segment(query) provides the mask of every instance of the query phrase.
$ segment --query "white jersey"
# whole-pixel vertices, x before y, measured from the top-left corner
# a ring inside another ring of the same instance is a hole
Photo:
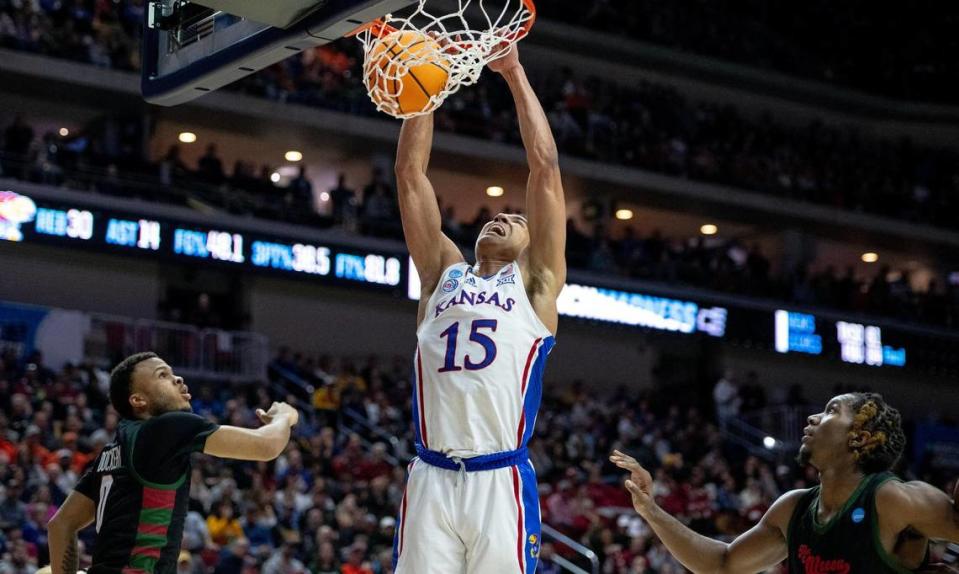
[[[458,263],[446,269],[428,303],[425,316],[417,332],[418,345],[414,366],[414,417],[416,442],[426,448],[453,457],[467,458],[490,453],[516,450],[528,444],[541,401],[542,379],[547,357],[554,344],[554,338],[536,314],[528,298],[519,264],[513,262],[488,279],[475,275],[470,264]]]

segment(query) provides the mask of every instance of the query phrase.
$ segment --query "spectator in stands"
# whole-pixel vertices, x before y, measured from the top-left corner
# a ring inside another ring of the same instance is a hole
[[[301,165],[298,170],[297,176],[290,182],[286,198],[287,205],[290,209],[291,213],[299,215],[299,219],[308,219],[315,211],[313,188],[312,184],[306,175],[306,167]]]
[[[251,567],[255,566],[255,559],[249,553],[249,543],[244,538],[240,537],[235,539],[220,555],[214,574],[247,574],[255,570]]]
[[[16,114],[12,122],[4,131],[4,143],[3,147],[4,157],[0,167],[3,173],[10,177],[22,177],[32,142],[34,138],[34,132],[31,126],[26,123],[21,114]]]
[[[442,211],[442,231],[452,240],[458,244],[462,244],[467,241],[463,234],[463,226],[457,218],[454,205],[448,205]]]
[[[12,122],[6,129],[4,133],[4,152],[18,157],[25,158],[29,151],[34,138],[34,132],[31,126],[25,122],[22,114],[16,114]]]
[[[214,543],[220,546],[225,546],[231,544],[240,539],[243,539],[244,534],[243,529],[239,521],[234,515],[234,506],[232,501],[225,499],[217,503],[215,513],[207,517],[207,527],[211,538]],[[248,550],[248,541],[244,540]]]
[[[162,185],[166,186],[170,186],[181,181],[187,174],[189,170],[180,157],[180,149],[178,145],[171,145],[164,157],[159,164],[159,180]]]
[[[310,566],[310,569],[313,574],[341,574],[340,566],[340,562],[337,558],[333,544],[328,541],[324,541],[319,547],[319,551],[316,555],[313,562]]]
[[[288,544],[284,544],[279,551],[263,564],[262,574],[307,574],[306,568],[302,562],[295,557],[293,545]]]
[[[713,390],[713,400],[716,407],[716,415],[721,427],[725,429],[725,425],[729,419],[738,416],[743,401],[739,395],[739,390],[735,382],[735,374],[731,369],[727,369],[723,377],[718,380]]]
[[[342,574],[374,574],[370,561],[366,559],[367,549],[366,545],[360,542],[357,542],[345,550],[346,559],[341,569]]]
[[[34,574],[38,566],[35,557],[30,556],[27,542],[21,539],[11,541],[9,550],[4,556],[0,557],[0,574]]]
[[[394,195],[392,187],[386,179],[381,169],[377,167],[373,171],[371,182],[364,187],[363,194],[363,201],[361,215],[361,230],[364,234],[373,236],[398,238],[402,236],[402,230],[398,223],[398,211],[393,199]]]
[[[207,146],[205,154],[198,160],[198,176],[207,182],[216,185],[220,184],[224,179],[224,173],[222,161],[217,154],[217,147],[213,142]]]
[[[337,179],[337,186],[329,191],[332,204],[332,215],[335,224],[343,225],[349,229],[354,222],[356,211],[356,199],[354,190],[346,186],[346,174],[340,173]]]
[[[201,561],[197,560],[196,561],[189,551],[183,550],[178,557],[176,574],[205,574],[205,570]]]

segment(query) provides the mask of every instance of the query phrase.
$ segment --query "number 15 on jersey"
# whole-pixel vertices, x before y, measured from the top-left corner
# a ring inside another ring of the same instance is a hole
[[[490,334],[495,333],[497,329],[497,320],[487,319],[477,319],[472,321],[469,327],[468,340],[461,341],[467,350],[461,366],[457,365],[457,348],[460,343],[460,322],[454,322],[439,336],[446,339],[446,349],[444,366],[437,371],[443,373],[462,371],[465,367],[466,371],[477,371],[487,368],[495,361],[497,354],[497,347]]]

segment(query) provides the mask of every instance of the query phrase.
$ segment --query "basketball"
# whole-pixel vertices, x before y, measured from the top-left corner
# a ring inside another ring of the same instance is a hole
[[[427,35],[416,31],[397,31],[378,39],[370,51],[366,65],[367,83],[374,103],[398,115],[422,112],[429,106],[431,97],[438,95],[445,89],[449,77],[450,61],[441,54],[441,46]]]

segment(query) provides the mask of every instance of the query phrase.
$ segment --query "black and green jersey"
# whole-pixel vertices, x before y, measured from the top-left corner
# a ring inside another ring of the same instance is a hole
[[[891,473],[881,473],[866,476],[841,510],[824,525],[817,519],[820,499],[820,486],[810,489],[799,501],[793,513],[788,530],[788,553],[789,574],[898,574],[911,572],[898,564],[897,560],[886,552],[881,543],[875,500],[876,491],[884,482],[899,479]]]
[[[114,442],[107,445],[91,465],[76,487],[76,491],[96,502],[96,537],[90,574],[166,574],[175,572],[189,498],[190,455],[194,452],[202,451],[208,436],[218,429],[218,425],[190,412],[171,412],[145,420],[124,420],[118,425]]]

